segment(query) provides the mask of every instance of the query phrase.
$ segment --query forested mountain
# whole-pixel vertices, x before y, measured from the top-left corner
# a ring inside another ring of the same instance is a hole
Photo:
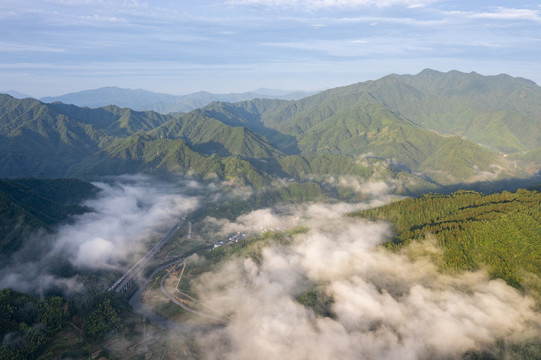
[[[200,178],[209,179],[234,180],[242,184],[247,184],[258,187],[268,184],[271,180],[269,176],[253,167],[250,163],[238,157],[222,157],[215,155],[207,156],[191,149],[183,139],[159,139],[143,134],[137,134],[124,139],[120,139],[115,143],[96,153],[70,169],[70,173],[76,176],[85,178],[108,175],[119,175],[127,173],[140,173],[163,174],[172,173],[189,174]]]
[[[503,75],[490,77],[453,71],[448,73],[426,70],[417,75],[390,75],[381,79],[329,90],[295,101],[260,99],[235,103],[214,102],[185,114],[165,115],[150,111],[141,112],[115,106],[92,109],[58,103],[45,104],[33,99],[18,100],[6,95],[0,96],[0,149],[4,155],[0,161],[0,175],[7,177],[36,176],[87,176],[113,174],[124,172],[173,172],[226,179],[231,171],[225,163],[240,163],[254,181],[268,184],[273,176],[309,176],[305,168],[295,169],[289,165],[307,163],[311,161],[293,162],[291,156],[312,157],[334,154],[333,161],[348,163],[343,156],[369,158],[390,163],[395,172],[408,172],[420,182],[427,181],[439,185],[485,180],[495,180],[538,171],[540,161],[537,155],[540,147],[541,89],[532,82]],[[343,165],[327,167],[333,170]],[[232,176],[238,180],[248,177]]]
[[[386,245],[392,249],[400,248],[414,241],[425,241],[433,236],[437,244],[443,251],[443,255],[438,264],[445,272],[456,272],[477,270],[483,267],[487,269],[491,277],[503,279],[513,286],[534,292],[538,301],[541,301],[541,193],[534,191],[520,190],[514,193],[507,192],[485,195],[470,191],[461,191],[448,195],[426,195],[416,199],[407,199],[382,207],[358,212],[351,215],[391,221],[395,225],[397,233],[394,241]]]
[[[112,143],[116,137],[129,135],[136,132],[152,128],[166,121],[164,117],[155,113],[140,113],[127,109],[110,107],[94,110],[59,104],[47,105],[33,99],[18,100],[6,95],[0,95],[0,149],[3,154],[0,164],[1,174],[8,177],[23,177],[27,176],[50,177],[65,175],[68,168],[100,150],[99,149]]]
[[[490,76],[482,76],[476,73],[467,74],[456,71],[443,73],[427,69],[417,75],[390,75],[383,78],[325,91],[319,94],[291,103],[264,115],[263,122],[269,127],[277,129],[282,132],[299,136],[315,126],[333,116],[345,117],[339,113],[348,108],[361,107],[368,104],[379,104],[389,111],[423,128],[434,130],[442,134],[459,135],[481,144],[493,150],[508,153],[534,149],[541,146],[541,128],[539,124],[541,117],[541,88],[531,81],[506,75]]]
[[[143,112],[135,111],[129,108],[121,108],[112,105],[96,109],[83,108],[72,105],[67,105],[60,103],[54,103],[47,106],[59,113],[64,114],[86,124],[91,125],[98,129],[104,130],[116,137],[122,137],[131,135],[141,131],[148,131],[167,122],[171,118],[164,115],[149,111]]]
[[[2,156],[0,160],[0,177],[26,177],[30,176],[47,177],[57,176],[72,164],[78,162],[97,151],[100,145],[112,141],[111,135],[105,131],[56,111],[51,107],[33,99],[18,100],[6,95],[0,95],[0,152]]]
[[[91,296],[67,299],[56,296],[49,297],[45,299],[17,292],[10,289],[0,289],[0,308],[2,315],[0,322],[0,335],[5,339],[0,345],[0,358],[14,360],[36,359],[41,358],[45,349],[58,337],[58,333],[62,332],[69,326],[84,332],[89,338],[96,338],[114,329],[118,328],[121,322],[120,315],[125,315],[128,311],[127,305],[108,294],[98,294]],[[81,344],[76,344],[70,354],[61,353],[69,358],[82,358],[81,353],[86,355],[86,349],[81,349]],[[49,354],[45,354],[45,358],[57,357]]]
[[[2,114],[0,130],[3,140],[1,144],[3,152],[1,174],[6,177],[22,177],[27,176],[50,177],[74,176],[88,178],[97,176],[139,172],[191,174],[203,178],[215,178],[249,184],[259,187],[272,182],[271,176],[302,178],[314,174],[324,175],[335,174],[358,174],[356,162],[348,157],[321,157],[315,154],[306,159],[287,156],[257,131],[281,135],[271,129],[267,129],[256,119],[260,113],[283,103],[275,100],[259,100],[235,105],[227,103],[215,103],[206,108],[178,116],[166,116],[151,112],[137,112],[130,109],[111,106],[97,109],[81,108],[73,105],[55,104],[45,104],[33,99],[18,100],[6,95],[0,97]],[[281,136],[286,141],[296,139],[286,136]],[[236,116],[240,108],[243,116]],[[368,175],[371,170],[362,170]],[[392,171],[389,176],[396,176]]]
[[[301,91],[291,92],[268,89],[259,89],[252,92],[223,94],[215,94],[203,91],[185,95],[174,95],[152,92],[140,89],[134,90],[115,87],[105,87],[97,89],[83,91],[52,97],[43,97],[40,100],[46,103],[60,102],[85,107],[97,108],[112,105],[123,107],[128,107],[138,111],[153,111],[164,114],[176,112],[188,112],[206,105],[214,101],[231,102],[236,102],[261,98],[266,98],[292,100],[299,99],[312,94],[310,93]]]
[[[39,180],[35,179],[18,179],[14,180],[0,179],[0,254],[9,254],[17,250],[26,236],[40,228],[50,231],[52,227],[67,219],[70,215],[79,214],[91,210],[83,206],[77,205],[84,199],[90,197],[98,191],[96,187],[84,181],[73,179]]]
[[[506,75],[484,76],[474,73],[467,74],[456,71],[445,73],[430,70],[426,70],[415,76],[391,76],[385,79],[391,83],[395,81],[411,86],[426,98],[421,103],[420,99],[407,100],[394,96],[395,102],[391,103],[383,91],[374,96],[382,96],[380,101],[388,103],[390,108],[397,111],[423,127],[447,134],[457,134],[495,150],[507,153],[530,150],[541,146],[541,128],[539,124],[541,117],[541,88],[531,81]]]
[[[223,121],[220,119],[224,113],[217,115],[199,110],[195,110],[187,114],[182,115],[169,121],[161,126],[150,132],[150,134],[160,138],[179,139],[186,139],[198,151],[209,155],[215,153],[222,156],[238,155],[247,158],[270,158],[284,154],[278,148],[262,136],[249,129],[242,122],[234,123],[230,121]]]

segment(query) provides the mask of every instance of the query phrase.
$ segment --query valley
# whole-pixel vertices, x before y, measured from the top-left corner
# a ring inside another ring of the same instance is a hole
[[[133,93],[117,94],[141,105],[132,109],[123,104],[87,107],[0,94],[0,264],[1,359],[103,358],[108,359],[155,358],[235,359],[251,358],[372,359],[380,358],[443,359],[516,359],[541,357],[541,176],[541,88],[531,81],[506,75],[489,76],[455,71],[443,72],[427,69],[416,75],[389,75],[382,78],[287,99],[266,98],[220,100],[166,113],[146,106]]]

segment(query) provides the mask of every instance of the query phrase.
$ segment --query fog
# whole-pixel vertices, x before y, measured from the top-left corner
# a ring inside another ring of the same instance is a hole
[[[394,199],[399,199],[403,197],[384,193],[389,187],[384,183],[373,183],[371,182],[367,183],[372,195],[376,195],[376,190],[382,191],[371,200],[366,201],[359,203],[325,203],[309,202],[295,205],[287,204],[278,205],[271,208],[264,208],[255,210],[245,214],[241,215],[234,221],[222,218],[220,219],[208,216],[204,219],[207,226],[217,229],[217,237],[223,237],[235,232],[244,232],[255,234],[267,231],[289,229],[298,226],[311,226],[325,220],[342,218],[344,214],[357,210],[370,208],[383,205]],[[360,182],[353,182],[350,186],[358,186]]]
[[[58,232],[58,239],[55,243],[53,251],[57,253],[66,253],[72,264],[79,268],[115,268],[120,263],[129,259],[146,248],[142,246],[145,240],[159,237],[177,220],[184,214],[194,209],[197,205],[197,199],[180,194],[172,185],[153,181],[148,178],[140,176],[122,176],[111,184],[107,183],[94,183],[103,190],[98,198],[87,201],[86,205],[92,208],[94,212],[85,214],[77,218],[75,224],[62,227]]]
[[[122,270],[125,266],[138,258],[185,213],[194,210],[198,205],[198,198],[186,195],[185,191],[199,185],[187,182],[176,186],[141,175],[132,175],[105,179],[101,182],[93,183],[102,190],[96,198],[84,202],[92,211],[72,218],[70,223],[60,226],[52,235],[39,232],[25,241],[25,246],[2,265],[0,272],[0,288],[9,287],[23,292],[40,293],[52,288],[68,293],[84,291],[77,274],[70,277],[59,276],[54,267],[66,262],[78,270]]]
[[[192,282],[192,288],[201,303],[228,319],[224,325],[207,327],[189,334],[171,329],[167,337],[194,340],[203,359],[458,359],[468,351],[493,351],[497,343],[513,344],[541,338],[541,315],[536,310],[534,300],[500,280],[491,280],[484,270],[447,276],[439,271],[437,261],[443,255],[430,237],[422,243],[415,243],[397,252],[390,252],[380,245],[393,237],[389,224],[343,216],[355,210],[383,205],[394,198],[385,193],[395,188],[392,183],[354,181],[344,177],[337,177],[329,182],[370,194],[370,200],[360,203],[307,203],[260,209],[241,215],[234,221],[211,217],[204,218],[199,227],[220,239],[234,232],[258,233],[269,230],[284,230],[303,225],[308,231],[295,235],[290,245],[276,245],[263,248],[260,258],[233,258],[225,260],[216,271],[202,274]],[[101,190],[97,197],[85,202],[93,211],[73,218],[71,222],[60,227],[51,235],[39,232],[26,242],[26,246],[1,265],[0,286],[37,294],[52,290],[71,294],[87,290],[79,274],[95,271],[121,271],[134,262],[184,214],[194,210],[204,201],[217,201],[234,195],[219,192],[220,185],[184,181],[174,185],[143,176],[122,176],[95,183]],[[312,290],[333,300],[328,304],[329,316],[320,315],[298,301],[298,297]],[[206,200],[189,194],[207,192]],[[66,263],[76,271],[62,270]]]
[[[510,343],[538,339],[541,335],[541,315],[534,310],[535,302],[501,280],[490,280],[485,271],[469,272],[454,276],[441,274],[433,260],[442,255],[431,241],[411,246],[398,253],[391,253],[378,245],[392,237],[388,224],[370,222],[357,218],[345,218],[341,215],[353,205],[337,204],[332,206],[312,204],[299,207],[289,207],[290,212],[264,209],[239,217],[236,222],[222,223],[227,230],[294,223],[304,217],[310,229],[307,233],[297,235],[291,246],[272,246],[264,249],[260,260],[232,259],[223,263],[218,271],[201,275],[193,284],[201,302],[232,319],[224,326],[197,337],[198,344],[207,359],[412,359],[459,358],[467,351],[491,351],[498,340]],[[313,310],[300,304],[296,299],[311,289],[317,289],[334,300],[330,307],[333,317],[317,316]]]

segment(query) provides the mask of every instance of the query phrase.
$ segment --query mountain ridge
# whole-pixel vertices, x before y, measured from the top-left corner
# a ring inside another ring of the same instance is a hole
[[[117,174],[119,169],[150,172],[154,170],[223,177],[228,173],[224,163],[246,161],[241,167],[263,182],[271,181],[267,175],[290,176],[308,176],[306,170],[284,169],[284,164],[305,166],[306,162],[283,160],[295,155],[302,158],[333,155],[333,161],[344,162],[342,156],[368,158],[388,162],[398,172],[404,171],[440,185],[471,181],[485,177],[490,180],[521,174],[521,167],[535,173],[539,162],[535,158],[541,145],[541,132],[539,125],[541,114],[541,88],[531,82],[502,75],[487,78],[476,73],[467,74],[456,71],[444,73],[433,70],[425,70],[416,75],[389,75],[383,78],[332,89],[298,100],[257,99],[238,102],[212,102],[188,113],[165,115],[150,111],[138,111],[113,105],[92,109],[59,103],[47,104],[31,99],[17,100],[7,95],[0,96],[2,149],[5,155],[0,164],[1,176],[60,176],[91,173],[82,168],[85,164],[94,169],[106,169]],[[514,168],[504,155],[508,155],[515,161]],[[525,101],[522,109],[517,112],[521,99]],[[157,158],[164,153],[167,161]],[[342,167],[327,166],[328,170]]]
[[[257,91],[238,93],[215,94],[207,91],[201,91],[184,95],[175,95],[153,92],[141,89],[131,89],[112,86],[70,93],[58,96],[49,96],[40,98],[40,101],[47,103],[61,102],[67,104],[76,105],[82,107],[98,108],[110,105],[116,105],[120,107],[128,107],[138,111],[154,111],[162,114],[184,112],[188,112],[206,105],[214,101],[236,102],[261,98],[266,98],[292,100],[298,99],[312,94],[311,92],[301,91],[288,91],[273,89],[265,89],[261,88]]]

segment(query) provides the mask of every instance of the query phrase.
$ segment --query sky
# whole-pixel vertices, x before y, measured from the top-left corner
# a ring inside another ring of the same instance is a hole
[[[320,90],[378,78],[392,73],[415,74],[424,69],[472,71],[485,75],[507,74],[530,79],[541,85],[541,1],[467,0],[153,0],[1,0],[0,5],[0,91],[14,90],[36,97],[60,95],[71,92],[108,86],[137,89],[180,95],[203,90],[215,93],[245,92],[264,87],[287,90]]]

